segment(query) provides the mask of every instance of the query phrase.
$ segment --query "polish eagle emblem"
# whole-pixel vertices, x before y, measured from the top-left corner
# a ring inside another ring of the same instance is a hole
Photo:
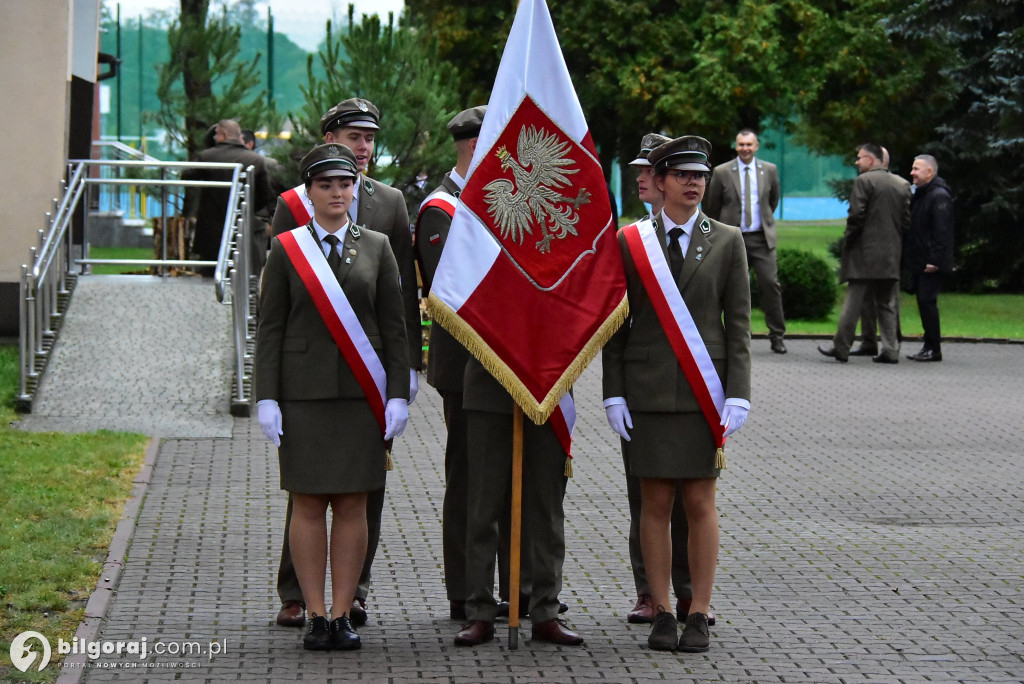
[[[562,194],[562,190],[571,186],[570,176],[579,172],[569,154],[571,143],[532,124],[522,128],[517,142],[517,155],[513,156],[503,144],[495,153],[501,163],[502,172],[511,170],[513,179],[498,178],[484,186],[485,198],[489,212],[500,229],[502,239],[510,239],[521,246],[526,235],[533,235],[535,226],[539,227],[540,234],[535,246],[542,253],[550,253],[552,240],[579,235],[576,229],[580,207],[590,202],[590,192],[581,187],[575,197]]]

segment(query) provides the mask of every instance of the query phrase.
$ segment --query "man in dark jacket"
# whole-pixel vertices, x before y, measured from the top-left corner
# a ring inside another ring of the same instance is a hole
[[[937,302],[942,274],[950,272],[953,267],[953,237],[954,227],[952,201],[947,183],[938,174],[937,160],[932,155],[920,155],[915,158],[910,174],[915,188],[910,205],[911,216],[909,229],[904,237],[902,259],[903,268],[912,275],[911,288],[916,295],[924,333],[924,344],[920,352],[907,356],[912,360],[926,362],[941,361],[940,322]]]
[[[254,214],[264,209],[273,199],[265,158],[261,155],[246,148],[242,138],[240,125],[236,121],[227,119],[219,121],[214,128],[215,145],[200,152],[197,160],[201,162],[230,163],[241,163],[243,167],[254,166],[252,209]],[[187,214],[196,218],[195,233],[191,249],[199,260],[216,261],[218,257],[228,210],[230,191],[226,188],[201,188],[198,193],[190,192],[187,202]],[[232,177],[231,169],[200,169],[188,169],[181,177],[190,180],[219,181],[230,181]],[[202,267],[199,272],[206,276],[213,276],[214,267]]]

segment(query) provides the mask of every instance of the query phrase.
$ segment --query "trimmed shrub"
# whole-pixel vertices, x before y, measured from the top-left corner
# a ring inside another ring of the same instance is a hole
[[[784,314],[787,319],[824,320],[830,315],[837,298],[838,288],[836,275],[824,259],[808,251],[801,250],[779,249],[777,253],[779,279],[782,293]],[[756,280],[756,276],[751,272],[751,304],[760,308],[761,296]]]

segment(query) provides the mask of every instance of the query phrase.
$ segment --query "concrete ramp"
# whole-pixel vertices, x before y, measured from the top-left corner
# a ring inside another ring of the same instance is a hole
[[[79,278],[53,355],[36,396],[32,413],[24,416],[15,426],[23,430],[81,432],[102,429],[137,432],[167,438],[198,438],[231,437],[233,420],[230,411],[232,371],[231,308],[217,302],[212,281],[196,277],[116,276],[90,275]]]

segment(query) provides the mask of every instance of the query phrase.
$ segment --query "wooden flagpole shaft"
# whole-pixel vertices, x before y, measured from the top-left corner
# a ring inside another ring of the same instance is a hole
[[[523,454],[523,411],[519,405],[515,403],[513,415],[513,448],[511,502],[509,614],[509,628],[508,646],[510,650],[516,650],[518,646],[520,586],[521,544],[522,466]]]

